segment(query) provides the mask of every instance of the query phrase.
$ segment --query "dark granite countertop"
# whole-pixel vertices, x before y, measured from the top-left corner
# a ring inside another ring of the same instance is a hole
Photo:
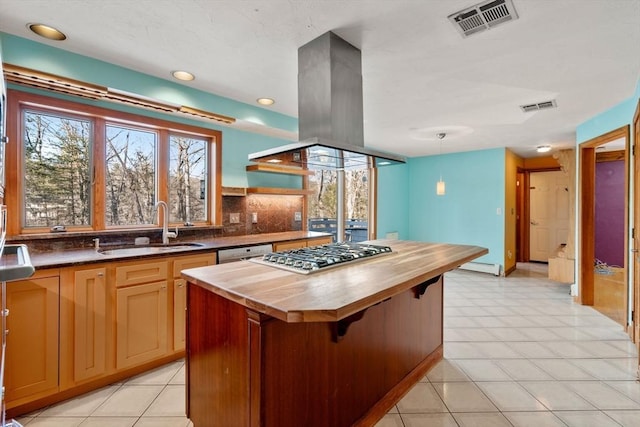
[[[172,240],[170,244],[193,243],[198,243],[198,246],[182,247],[160,253],[156,252],[142,255],[141,254],[127,255],[120,254],[116,255],[106,255],[98,252],[94,249],[73,249],[34,253],[30,254],[31,262],[36,269],[57,268],[85,264],[166,256],[193,254],[201,252],[209,252],[221,249],[295,240],[332,236],[327,233],[307,231],[291,231],[285,232],[223,237],[201,240],[191,239],[187,241]],[[108,246],[102,249],[110,249]],[[127,247],[136,247],[132,245]]]

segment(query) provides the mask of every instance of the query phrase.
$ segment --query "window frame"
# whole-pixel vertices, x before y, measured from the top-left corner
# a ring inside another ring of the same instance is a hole
[[[90,170],[93,180],[91,195],[91,213],[92,223],[89,227],[81,226],[67,226],[67,230],[75,232],[118,231],[149,228],[156,228],[161,224],[156,216],[155,223],[147,225],[106,226],[106,213],[105,209],[106,195],[106,125],[111,124],[146,129],[158,133],[158,144],[156,164],[157,176],[156,200],[168,200],[169,192],[169,138],[171,134],[190,136],[208,141],[207,178],[208,183],[207,222],[196,222],[194,226],[220,226],[222,222],[221,177],[222,131],[201,127],[105,108],[17,90],[10,88],[7,92],[7,133],[9,141],[6,147],[6,182],[5,201],[10,213],[7,223],[8,236],[50,233],[50,229],[43,227],[27,227],[23,224],[24,210],[24,184],[22,179],[24,175],[23,122],[23,110],[38,111],[48,114],[60,114],[92,120],[93,124],[92,156]],[[182,223],[173,223],[172,226],[180,226]]]

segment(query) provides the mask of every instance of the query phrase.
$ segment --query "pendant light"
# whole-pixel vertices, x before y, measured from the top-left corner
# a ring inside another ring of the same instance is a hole
[[[439,196],[445,195],[445,183],[442,179],[442,168],[441,163],[442,159],[439,160],[440,166],[440,178],[436,186],[436,194]],[[439,133],[435,136],[440,140],[440,157],[442,154],[442,141],[446,135],[446,133]]]

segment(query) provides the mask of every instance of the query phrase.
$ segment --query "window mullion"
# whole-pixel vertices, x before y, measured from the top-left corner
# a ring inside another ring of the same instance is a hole
[[[94,126],[92,150],[91,174],[92,204],[93,228],[96,230],[102,230],[106,228],[105,213],[105,202],[106,198],[105,194],[106,178],[105,180],[106,160],[105,156],[106,148],[106,141],[105,120],[102,118],[96,118],[94,122]]]
[[[168,206],[168,210],[165,214],[171,218],[169,213],[173,207],[170,205],[169,194],[169,154],[170,150],[169,145],[170,135],[169,131],[165,129],[161,129],[158,133],[157,163],[156,167],[157,175],[156,198],[156,202],[161,200],[167,202]]]

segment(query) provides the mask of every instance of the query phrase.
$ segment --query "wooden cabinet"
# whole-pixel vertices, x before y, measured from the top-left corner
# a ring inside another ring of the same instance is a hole
[[[7,320],[7,328],[9,332],[7,338],[5,374],[6,402],[19,401],[30,396],[44,396],[58,391],[59,313],[59,295],[60,285],[57,273],[42,271],[27,280],[23,280],[7,283],[7,306],[9,313]]]
[[[149,262],[139,263],[124,263],[116,268],[116,369],[122,369],[134,366],[164,356],[167,352],[168,314],[168,283],[167,279],[168,261],[162,260],[156,260]]]
[[[324,237],[306,239],[302,239],[282,242],[273,242],[274,251],[281,251],[297,249],[309,246],[313,246],[325,244],[332,242],[332,236],[328,236]]]
[[[186,323],[185,319],[186,305],[186,281],[180,277],[180,272],[185,269],[212,265],[216,263],[216,253],[211,254],[187,256],[176,258],[173,262],[173,351],[181,351],[185,349]]]
[[[73,382],[78,382],[104,374],[107,369],[107,343],[108,339],[107,332],[109,328],[108,303],[108,290],[105,267],[78,270],[73,272],[73,332],[72,336],[73,348]]]
[[[167,305],[168,301],[166,281],[146,284],[117,289],[116,310],[117,314],[116,343],[116,366],[118,370],[130,367],[164,356],[167,351]]]
[[[332,236],[322,236],[324,237],[320,237],[307,239],[307,245],[310,246],[320,245],[332,243]]]

